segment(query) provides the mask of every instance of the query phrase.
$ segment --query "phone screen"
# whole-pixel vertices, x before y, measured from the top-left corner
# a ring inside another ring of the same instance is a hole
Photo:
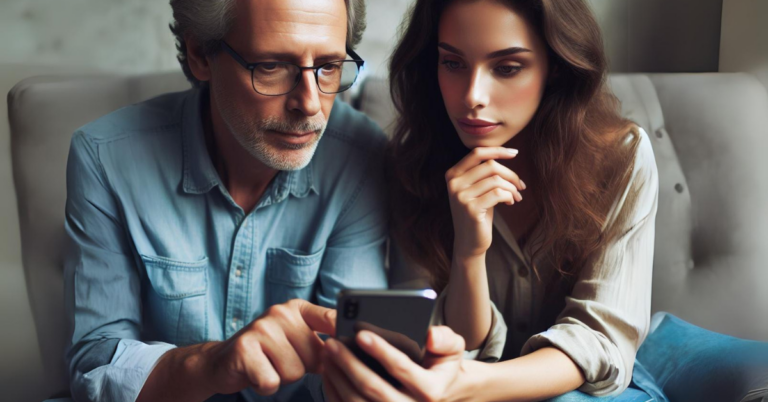
[[[411,358],[414,362],[421,364],[424,357],[427,334],[434,308],[436,294],[432,289],[424,290],[394,290],[368,291],[344,290],[338,296],[336,338],[346,346],[363,362],[385,379],[395,386],[401,385],[378,362],[360,349],[355,340],[356,333],[362,330],[368,330],[377,334]]]

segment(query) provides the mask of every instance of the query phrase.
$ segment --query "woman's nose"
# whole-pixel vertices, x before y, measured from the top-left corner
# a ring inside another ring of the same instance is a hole
[[[466,107],[473,110],[478,108],[482,109],[488,105],[490,90],[489,86],[490,84],[481,70],[476,69],[472,74],[466,92],[464,102]]]

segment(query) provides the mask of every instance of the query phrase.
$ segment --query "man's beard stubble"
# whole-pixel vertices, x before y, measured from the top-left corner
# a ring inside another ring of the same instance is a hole
[[[220,96],[216,96],[219,106],[219,111],[226,125],[239,144],[258,160],[273,169],[289,171],[302,169],[308,165],[312,158],[325,129],[327,122],[323,117],[305,118],[299,120],[285,121],[273,116],[254,121],[246,117],[235,108],[229,97],[224,94],[215,94]],[[275,135],[269,135],[269,131],[285,133],[301,133],[314,132],[315,138],[304,144],[292,144],[277,140]],[[267,137],[273,137],[272,141]]]

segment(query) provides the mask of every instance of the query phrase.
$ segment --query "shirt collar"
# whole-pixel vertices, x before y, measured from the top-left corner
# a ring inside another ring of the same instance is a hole
[[[218,174],[212,162],[206,146],[201,111],[207,91],[193,88],[186,97],[182,113],[181,124],[183,143],[183,162],[182,185],[184,192],[191,194],[202,194],[206,193],[216,186],[220,186],[224,189]],[[286,198],[288,194],[301,198],[308,196],[310,192],[318,193],[313,173],[314,169],[315,159],[314,157],[305,168],[295,171],[280,171],[264,195],[262,204],[268,204],[279,202]]]
[[[514,236],[501,215],[502,214],[496,213],[493,218],[493,225],[497,230],[501,236],[504,241],[513,251],[518,257],[522,261],[527,264],[528,260],[523,252]]]

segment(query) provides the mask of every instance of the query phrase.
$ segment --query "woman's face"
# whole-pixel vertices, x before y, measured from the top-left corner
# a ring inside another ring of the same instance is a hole
[[[523,130],[532,119],[541,101],[547,79],[548,61],[545,44],[527,21],[519,14],[500,2],[492,0],[465,1],[459,0],[450,4],[441,16],[438,31],[438,80],[446,110],[463,143],[469,148],[493,146],[502,146]]]

